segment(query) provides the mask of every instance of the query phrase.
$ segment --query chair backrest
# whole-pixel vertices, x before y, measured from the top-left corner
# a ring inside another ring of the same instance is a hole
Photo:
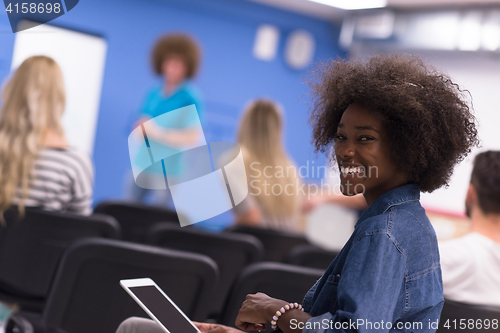
[[[243,271],[233,287],[224,308],[224,312],[221,321],[222,324],[234,327],[236,317],[241,306],[247,294],[262,292],[272,297],[292,302],[297,302],[301,303],[306,293],[322,275],[325,271],[321,270],[296,266],[281,263],[267,262],[263,262],[247,266]]]
[[[292,249],[286,257],[285,262],[294,265],[321,269],[326,270],[335,257],[337,256],[339,252],[325,250],[314,245],[298,245]]]
[[[444,304],[439,323],[438,333],[449,332],[463,332],[463,331],[472,333],[489,332],[500,332],[500,307],[496,307],[463,303],[445,299]]]
[[[193,228],[186,227],[182,228],[165,224],[154,226],[151,230],[148,237],[148,243],[153,245],[180,250],[194,252],[207,255],[217,263],[220,273],[219,283],[216,289],[215,297],[212,301],[211,308],[212,314],[219,314],[221,311],[230,289],[236,278],[245,266],[261,260],[264,252],[263,247],[260,241],[251,235],[237,234],[216,234]]]
[[[256,237],[263,243],[265,251],[264,260],[267,261],[283,262],[291,249],[297,245],[310,244],[308,240],[302,235],[293,233],[274,230],[270,229],[241,226],[236,225],[225,230],[228,232],[232,232],[248,234]]]
[[[72,333],[105,333],[114,332],[122,321],[131,316],[148,316],[121,287],[119,283],[121,279],[141,278],[148,277],[154,280],[159,286],[179,307],[191,320],[206,321],[208,307],[218,276],[218,270],[215,262],[208,257],[198,254],[172,250],[120,241],[100,239],[86,239],[72,245],[64,254],[43,313],[42,322],[48,328],[57,327]]]
[[[72,242],[85,237],[95,237],[118,238],[120,231],[119,225],[114,218],[102,215],[83,216],[79,215],[45,211],[38,209],[27,209],[24,218],[19,219],[17,207],[13,207],[4,214],[8,227],[0,227],[0,283],[3,291],[24,297],[34,297],[45,298],[48,294],[49,288],[59,261],[64,251]]]
[[[120,223],[122,230],[122,240],[125,240],[140,243],[145,242],[145,238],[148,231],[152,226],[161,222],[167,222],[179,225],[179,221],[177,213],[174,211],[169,209],[146,205],[141,203],[113,201],[105,201],[100,203],[95,207],[94,212],[112,216]]]
[[[5,332],[8,333],[16,332],[17,333],[34,333],[34,328],[30,321],[28,320],[18,313],[16,313],[10,317],[5,327]]]

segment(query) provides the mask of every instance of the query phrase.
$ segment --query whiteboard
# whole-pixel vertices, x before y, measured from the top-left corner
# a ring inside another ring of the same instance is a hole
[[[26,58],[36,55],[43,55],[51,57],[58,63],[62,70],[66,89],[66,108],[62,121],[66,137],[71,145],[92,154],[93,150],[101,93],[107,47],[107,43],[102,37],[50,25],[43,24],[21,32],[16,33],[11,69],[16,69]]]

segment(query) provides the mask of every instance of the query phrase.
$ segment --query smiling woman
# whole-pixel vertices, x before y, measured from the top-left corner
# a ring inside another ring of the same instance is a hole
[[[419,191],[431,192],[447,183],[456,164],[463,159],[478,142],[475,121],[464,93],[448,78],[413,56],[376,56],[365,62],[337,60],[318,67],[312,85],[315,98],[311,121],[317,151],[333,151],[332,159],[336,161],[341,172],[341,188],[344,195],[363,194],[369,207],[360,218],[351,237],[319,281],[312,287],[303,300],[303,311],[286,307],[287,302],[261,294],[249,295],[243,304],[236,322],[238,327],[247,331],[269,323],[277,326],[284,332],[363,332],[375,329],[379,332],[401,331],[405,327],[409,331],[432,332],[436,330],[443,303],[441,274],[435,233],[419,201]]]
[[[421,191],[430,192],[446,184],[456,164],[463,159],[478,142],[475,120],[461,91],[452,81],[415,57],[407,56],[376,56],[365,62],[334,61],[319,67],[317,79],[312,85],[316,97],[311,121],[317,150],[328,151],[334,146],[333,158],[340,167],[343,195],[363,194],[369,206],[356,223],[353,234],[321,278],[305,295],[302,305],[273,298],[261,293],[247,296],[236,320],[236,326],[246,331],[261,329],[269,323],[283,332],[397,332],[436,332],[444,300],[436,234],[419,201]],[[236,332],[232,327],[199,325],[201,332]]]

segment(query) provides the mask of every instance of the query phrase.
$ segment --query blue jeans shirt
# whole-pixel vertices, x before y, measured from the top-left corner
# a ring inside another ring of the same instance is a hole
[[[437,240],[432,226],[419,202],[420,192],[416,184],[407,184],[384,193],[365,211],[356,224],[354,232],[340,253],[330,265],[320,280],[309,291],[303,300],[304,310],[313,316],[305,325],[303,332],[435,332],[444,301]]]

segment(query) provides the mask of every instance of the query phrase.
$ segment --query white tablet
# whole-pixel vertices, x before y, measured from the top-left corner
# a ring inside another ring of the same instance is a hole
[[[138,279],[121,280],[120,284],[145,311],[148,315],[160,325],[165,332],[170,333],[198,333],[199,331],[190,320],[177,306],[156,284],[151,278],[142,278]]]

